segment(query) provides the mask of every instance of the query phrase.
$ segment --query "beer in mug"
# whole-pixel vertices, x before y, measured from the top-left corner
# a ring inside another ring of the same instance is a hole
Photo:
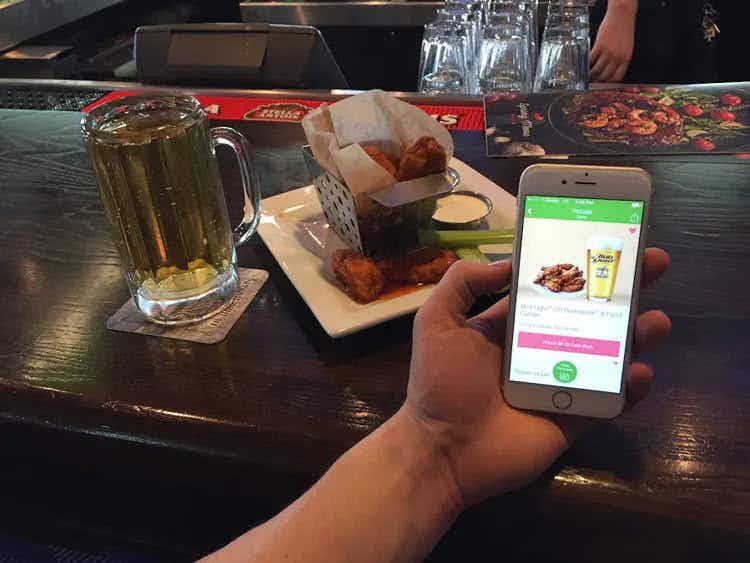
[[[103,205],[111,225],[126,281],[139,310],[153,322],[166,325],[186,324],[209,317],[230,303],[238,287],[235,246],[245,242],[258,225],[260,196],[251,166],[247,142],[241,134],[229,128],[211,128],[205,113],[195,98],[177,95],[135,96],[116,99],[96,108],[83,118],[82,131],[98,183]],[[214,148],[216,144],[233,148],[237,156],[247,200],[251,201],[255,214],[232,232]]]
[[[596,236],[588,239],[587,244],[587,254],[586,269],[587,281],[586,285],[587,299],[597,301],[610,301],[613,295],[623,247],[623,240],[612,237]]]

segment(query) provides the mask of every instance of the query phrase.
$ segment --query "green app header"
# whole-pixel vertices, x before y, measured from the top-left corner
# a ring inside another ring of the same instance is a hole
[[[633,224],[640,224],[642,221],[644,201],[574,198],[551,196],[542,196],[526,195],[524,214],[526,218],[541,218],[578,221],[601,222]]]

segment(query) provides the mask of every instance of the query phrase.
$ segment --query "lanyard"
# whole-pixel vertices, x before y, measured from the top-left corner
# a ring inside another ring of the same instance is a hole
[[[704,40],[709,43],[721,32],[717,24],[718,18],[718,13],[711,0],[704,0],[703,5],[702,28]]]

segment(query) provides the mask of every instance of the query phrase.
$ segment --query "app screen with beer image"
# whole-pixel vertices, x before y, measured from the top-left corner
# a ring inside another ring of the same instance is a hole
[[[516,381],[619,393],[644,205],[641,201],[575,198],[551,196],[526,196],[511,356],[510,379]]]

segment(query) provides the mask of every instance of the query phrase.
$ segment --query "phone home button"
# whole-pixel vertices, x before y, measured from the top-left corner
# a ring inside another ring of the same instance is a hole
[[[568,409],[572,403],[572,396],[568,392],[560,391],[555,393],[552,397],[552,402],[555,407],[562,410]]]

